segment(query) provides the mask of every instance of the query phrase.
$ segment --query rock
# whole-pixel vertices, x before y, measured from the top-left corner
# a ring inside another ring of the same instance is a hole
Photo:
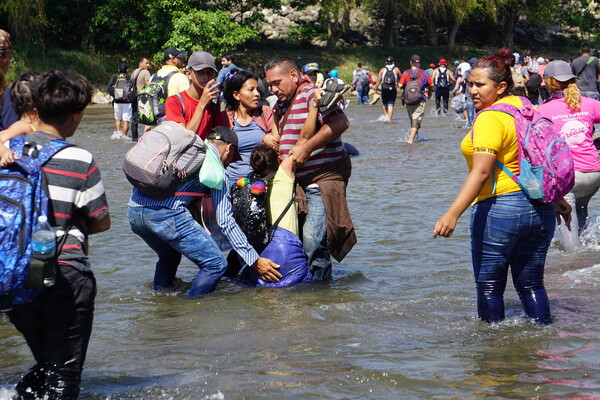
[[[91,102],[93,104],[108,104],[112,102],[112,97],[107,93],[98,89],[96,89],[92,97]]]

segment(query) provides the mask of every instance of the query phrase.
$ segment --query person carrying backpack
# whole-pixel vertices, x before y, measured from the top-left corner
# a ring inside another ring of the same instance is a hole
[[[165,102],[168,97],[182,92],[186,90],[190,87],[190,82],[188,78],[181,70],[185,65],[189,53],[176,47],[168,47],[164,52],[163,59],[164,63],[161,69],[151,76],[149,83],[138,92],[137,96],[138,114],[139,122],[146,125],[145,132],[161,122],[165,119]]]
[[[514,63],[511,71],[513,80],[513,95],[528,97],[527,84],[530,78],[529,73],[525,67],[520,64],[520,54],[515,52],[513,55],[514,59]]]
[[[411,68],[402,73],[399,84],[401,88],[402,94],[401,94],[403,103],[406,107],[409,118],[411,122],[411,127],[409,133],[408,143],[413,143],[418,133],[424,115],[425,103],[427,98],[431,98],[433,82],[428,73],[420,68],[420,57],[417,55],[413,55],[410,60]]]
[[[33,243],[32,226],[35,222],[27,217],[23,231],[25,239],[25,256],[37,250],[41,253],[48,253],[42,245],[55,245],[54,253],[46,254],[41,261],[22,259],[28,267],[26,272],[30,282],[35,278],[36,267],[49,272],[44,280],[43,289],[36,297],[13,296],[12,310],[7,313],[10,321],[24,337],[32,352],[36,363],[15,386],[19,399],[77,399],[80,389],[81,376],[92,328],[96,283],[88,257],[88,236],[109,229],[110,219],[107,200],[99,169],[92,155],[87,151],[65,141],[73,136],[81,120],[85,108],[91,100],[93,88],[85,78],[55,70],[43,74],[36,80],[33,97],[40,121],[38,130],[25,136],[24,144],[13,147],[19,157],[13,164],[2,170],[5,175],[0,188],[2,196],[9,196],[10,191],[21,179],[8,180],[5,176],[28,172],[28,176],[38,175],[41,185],[35,185],[35,208],[31,199],[24,199],[22,210],[29,216],[38,214],[47,218],[45,234],[50,233],[50,241]],[[12,259],[5,254],[8,229],[2,227],[0,265],[3,278]],[[1,203],[2,211],[6,212],[7,203]],[[14,229],[14,222],[9,228]],[[13,250],[19,246],[12,245]]]
[[[589,43],[583,42],[580,48],[580,56],[574,59],[571,64],[572,71],[579,79],[577,85],[582,95],[596,100],[600,100],[600,94],[598,91],[598,76],[600,73],[600,60],[595,56],[591,54],[591,48]]]
[[[121,63],[118,68],[118,74],[112,77],[107,88],[107,92],[113,97],[113,101],[115,124],[115,130],[110,139],[127,139],[129,124],[132,118],[132,102],[135,101],[135,81],[127,74],[128,68],[128,64]]]
[[[393,57],[389,56],[386,60],[386,65],[382,68],[380,70],[378,74],[377,80],[374,86],[375,90],[380,90],[383,110],[383,115],[379,120],[391,121],[393,116],[393,111],[397,94],[398,81],[401,71],[395,65]]]
[[[461,149],[467,161],[469,172],[461,190],[448,210],[435,224],[433,236],[450,237],[454,231],[458,219],[469,206],[474,203],[471,215],[471,248],[475,280],[477,288],[477,308],[479,318],[486,322],[499,322],[505,318],[503,294],[506,286],[509,266],[511,268],[512,280],[518,293],[526,315],[537,323],[548,324],[552,322],[549,303],[543,280],[545,259],[555,228],[557,216],[561,216],[569,227],[571,207],[560,195],[570,189],[568,175],[574,173],[568,149],[555,157],[560,162],[556,185],[542,185],[546,196],[548,190],[557,189],[561,191],[537,201],[530,185],[522,180],[529,168],[522,158],[521,143],[525,132],[536,133],[530,143],[553,143],[564,147],[566,143],[552,140],[557,135],[551,122],[540,115],[526,99],[512,95],[512,54],[506,48],[478,60],[471,74],[471,94],[475,107],[480,111],[471,130],[463,139]],[[531,155],[539,156],[547,150],[531,146]],[[546,164],[542,169],[545,179],[548,169]],[[527,126],[537,127],[530,131]],[[520,114],[521,108],[527,114]]]
[[[447,67],[447,63],[445,59],[440,59],[438,63],[439,67],[433,71],[432,79],[435,86],[435,99],[437,115],[448,115],[448,105],[450,92],[450,88],[454,83],[456,81],[451,71]],[[443,99],[443,109],[440,107]]]

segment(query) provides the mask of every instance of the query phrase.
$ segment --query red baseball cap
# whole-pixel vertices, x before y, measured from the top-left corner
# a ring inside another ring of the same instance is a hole
[[[447,65],[447,61],[444,59],[440,59],[438,63],[440,65]]]

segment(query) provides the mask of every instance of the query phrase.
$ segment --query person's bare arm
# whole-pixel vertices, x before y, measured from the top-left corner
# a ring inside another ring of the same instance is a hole
[[[300,133],[300,137],[296,144],[296,145],[300,145],[312,137],[317,132],[318,128],[318,110],[319,102],[323,93],[324,89],[321,88],[316,90],[312,101],[309,107],[309,112]]]
[[[297,163],[302,164],[308,161],[312,152],[315,150],[320,148],[340,137],[349,127],[349,122],[345,114],[340,113],[333,116],[318,130],[314,136],[300,144],[296,144],[290,152],[290,155],[293,154]]]

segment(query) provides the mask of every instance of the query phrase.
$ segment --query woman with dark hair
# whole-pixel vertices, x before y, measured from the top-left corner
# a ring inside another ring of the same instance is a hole
[[[572,72],[571,68],[567,62],[560,60],[549,62],[544,72],[546,88],[550,96],[539,108],[541,114],[553,122],[559,134],[569,145],[573,158],[575,170],[575,187],[564,197],[573,209],[571,222],[572,230],[560,229],[561,242],[565,250],[569,251],[579,246],[579,235],[585,227],[588,215],[588,204],[590,200],[600,187],[600,160],[598,152],[594,144],[594,124],[600,123],[600,102],[593,99],[582,96],[576,84],[577,78]]]
[[[229,127],[235,131],[239,140],[238,149],[243,160],[232,163],[227,169],[228,176],[231,183],[241,177],[246,177],[252,170],[249,163],[252,150],[257,145],[263,142],[273,149],[278,150],[279,137],[276,124],[274,123],[272,110],[267,106],[260,106],[261,95],[258,89],[258,77],[247,71],[234,69],[228,73],[225,80],[223,92],[226,103],[226,111],[229,122]]]
[[[555,212],[569,224],[571,208],[563,198],[553,204],[545,204],[529,199],[514,180],[495,166],[496,159],[516,175],[519,171],[517,135],[514,118],[503,112],[490,110],[479,114],[471,130],[462,141],[461,148],[467,162],[469,173],[458,195],[446,213],[436,222],[433,235],[448,237],[452,235],[459,217],[473,203],[471,218],[471,249],[474,273],[477,289],[478,314],[480,319],[487,322],[497,322],[503,320],[505,316],[503,296],[507,281],[508,269],[510,265],[514,285],[518,293],[526,315],[541,324],[551,323],[549,303],[543,280],[545,259],[555,228]],[[503,49],[493,54],[482,58],[475,64],[470,80],[471,84],[470,93],[476,109],[483,110],[497,103],[506,103],[520,108],[527,99],[512,95],[513,84],[511,66],[514,62],[514,57],[509,50]]]
[[[19,119],[11,104],[10,95],[10,91],[5,90],[6,84],[6,75],[10,67],[10,62],[12,51],[11,35],[7,32],[1,29],[0,30],[0,117],[0,130],[6,129]]]

